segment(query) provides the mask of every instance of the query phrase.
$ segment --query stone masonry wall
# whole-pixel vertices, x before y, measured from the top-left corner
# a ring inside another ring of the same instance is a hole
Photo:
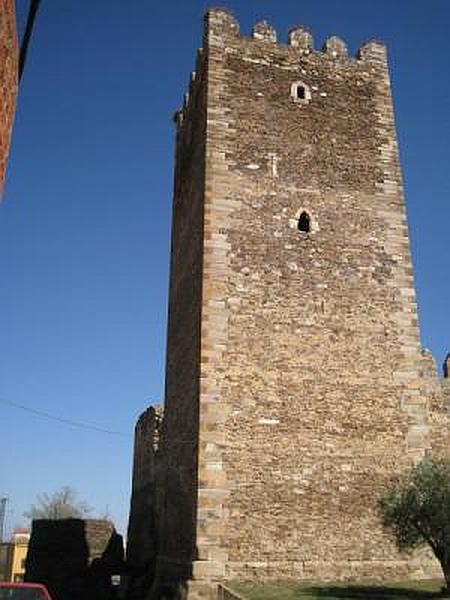
[[[288,578],[345,579],[417,577],[426,573],[423,562],[399,556],[379,526],[373,507],[389,477],[420,457],[430,444],[427,400],[422,372],[415,299],[385,46],[375,41],[362,46],[357,59],[347,57],[346,45],[336,37],[328,40],[322,53],[313,50],[311,34],[303,27],[291,30],[288,46],[275,43],[276,34],[268,24],[258,24],[252,40],[240,36],[234,17],[221,9],[208,12],[204,47],[207,58],[207,102],[204,273],[202,312],[199,473],[196,577],[267,579]],[[311,233],[297,231],[298,218],[304,210],[310,216]]]
[[[150,406],[140,417],[136,425],[135,432],[132,485],[132,490],[126,553],[126,560],[130,575],[127,593],[127,598],[141,598],[150,587],[153,580],[157,553],[160,511],[158,509],[158,456],[157,447],[159,439],[160,412]]]
[[[30,541],[26,561],[25,581],[44,583],[55,600],[96,600],[110,597],[111,591],[111,575],[122,573],[123,563],[123,541],[109,521],[93,519],[69,519],[53,520],[39,519],[33,521]]]
[[[448,376],[441,382],[442,395],[443,399],[442,405],[442,411],[443,415],[442,420],[444,421],[445,427],[440,428],[442,433],[439,439],[440,441],[440,449],[442,453],[448,454],[448,451],[450,444],[450,380]]]
[[[446,368],[444,364],[444,378],[439,376],[434,358],[427,350],[423,350],[422,357],[422,364],[425,387],[425,393],[429,401],[429,407],[431,438],[431,449],[434,454],[448,456],[450,445],[450,391],[449,380],[445,375]]]
[[[18,53],[18,49],[15,14],[14,0],[0,0],[0,195],[3,190],[6,167],[9,153],[11,133],[15,110],[17,93]]]
[[[158,558],[158,571],[162,578],[166,574],[188,578],[191,574],[191,565],[196,552],[195,537],[197,502],[197,467],[200,376],[199,372],[201,301],[204,235],[203,231],[204,215],[203,197],[204,189],[205,135],[205,103],[206,87],[203,55],[199,53],[196,70],[191,79],[189,94],[185,99],[193,108],[187,116],[182,110],[175,115],[177,125],[176,158],[174,192],[167,348],[166,383],[164,417],[160,445],[161,461],[165,464],[161,483],[162,487],[161,540]]]
[[[418,578],[437,574],[438,568],[426,555],[400,556],[375,517],[375,503],[390,478],[421,458],[428,449],[444,450],[448,432],[448,386],[430,374],[430,360],[420,349],[413,277],[385,45],[373,41],[362,46],[356,57],[349,57],[345,43],[335,36],[327,40],[322,51],[315,50],[311,33],[302,26],[290,30],[287,44],[277,43],[275,30],[265,22],[256,25],[251,38],[241,37],[236,19],[225,9],[212,9],[206,14],[204,40],[182,109],[176,115],[177,139],[169,305],[165,415],[161,435],[156,482],[160,522],[154,598],[162,597],[165,583],[174,577],[190,598],[213,597],[215,588],[207,583],[239,578],[259,580],[289,579],[346,580]]]

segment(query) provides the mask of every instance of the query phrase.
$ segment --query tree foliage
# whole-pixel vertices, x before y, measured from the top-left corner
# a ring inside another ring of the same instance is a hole
[[[54,519],[77,518],[84,518],[90,513],[91,509],[87,503],[77,499],[77,495],[74,489],[68,486],[65,486],[50,495],[45,493],[37,497],[37,502],[31,505],[28,511],[23,514],[28,518],[33,519]]]
[[[399,551],[407,551],[428,544],[441,565],[445,577],[447,588],[450,588],[450,458],[438,458],[428,455],[402,477],[392,482],[384,496],[380,499],[378,505],[380,517],[384,527],[393,533]]]

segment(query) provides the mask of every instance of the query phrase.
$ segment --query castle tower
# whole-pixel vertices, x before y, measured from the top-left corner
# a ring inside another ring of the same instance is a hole
[[[160,524],[157,572],[162,576],[198,579],[294,579],[397,578],[423,574],[419,560],[399,556],[380,527],[373,508],[387,480],[423,455],[431,442],[424,394],[416,306],[396,136],[385,46],[376,41],[362,45],[356,58],[348,56],[345,43],[335,36],[327,40],[322,51],[315,50],[311,33],[303,26],[291,29],[287,45],[277,43],[275,30],[265,22],[255,26],[252,38],[241,37],[236,19],[226,10],[214,9],[206,14],[204,41],[182,110],[178,112],[167,357],[166,404],[160,454],[162,463],[158,497]]]

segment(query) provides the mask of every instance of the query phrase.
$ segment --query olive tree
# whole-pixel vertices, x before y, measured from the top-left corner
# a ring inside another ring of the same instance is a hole
[[[378,503],[379,514],[384,528],[392,532],[399,550],[406,551],[425,545],[429,546],[440,563],[445,578],[447,590],[450,590],[450,458],[438,458],[427,455],[421,461],[402,476],[392,481]]]

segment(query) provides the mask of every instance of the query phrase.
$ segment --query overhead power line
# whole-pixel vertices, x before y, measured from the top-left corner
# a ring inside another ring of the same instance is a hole
[[[30,0],[29,10],[26,25],[21,44],[19,56],[19,82],[22,76],[25,64],[30,40],[36,16],[38,8],[39,8],[40,0]]]
[[[124,437],[131,437],[127,434],[119,431],[116,431],[101,427],[91,424],[60,417],[44,411],[33,408],[2,398],[0,398],[0,403],[11,407],[16,408],[35,415],[67,425],[75,427],[98,432],[106,434]]]

